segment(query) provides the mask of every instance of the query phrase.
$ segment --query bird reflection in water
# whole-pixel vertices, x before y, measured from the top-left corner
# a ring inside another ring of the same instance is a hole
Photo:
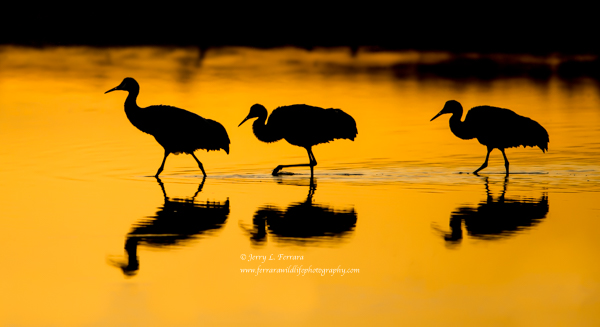
[[[357,220],[357,214],[353,208],[340,210],[321,204],[313,203],[313,197],[316,190],[316,182],[311,178],[307,197],[305,201],[290,204],[285,210],[269,205],[264,206],[258,209],[253,218],[253,228],[248,228],[240,223],[240,227],[250,236],[251,241],[254,246],[261,246],[266,243],[268,234],[275,242],[297,245],[312,245],[333,244],[341,242],[349,237],[354,230]],[[285,184],[294,184],[294,181],[286,181]],[[285,183],[280,178],[278,183]]]
[[[181,199],[168,197],[161,179],[157,178],[158,183],[163,193],[164,199],[164,205],[158,209],[155,215],[141,220],[134,224],[131,231],[127,234],[125,244],[126,262],[111,260],[113,265],[121,268],[125,276],[132,276],[138,273],[139,267],[137,251],[138,246],[142,245],[155,248],[172,248],[186,245],[189,241],[210,235],[224,226],[229,214],[229,200],[222,202],[196,202],[195,197],[201,192],[205,179],[200,183],[197,191],[192,197]]]
[[[485,240],[499,240],[513,235],[533,227],[541,222],[546,216],[549,210],[548,199],[547,194],[543,194],[538,200],[532,198],[512,199],[505,196],[509,178],[505,177],[503,185],[503,190],[498,199],[494,200],[490,190],[488,177],[484,177],[487,196],[486,200],[481,202],[475,207],[468,206],[459,208],[451,214],[450,223],[450,231],[446,232],[434,227],[438,231],[442,234],[446,242],[447,247],[456,247],[461,243],[463,236],[462,223],[464,222],[465,227],[469,236],[476,239]]]

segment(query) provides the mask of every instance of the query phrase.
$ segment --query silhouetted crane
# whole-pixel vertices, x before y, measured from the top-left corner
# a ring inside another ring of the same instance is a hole
[[[477,175],[479,171],[487,167],[490,153],[495,147],[502,152],[505,161],[506,175],[509,175],[509,163],[504,150],[508,148],[521,146],[525,147],[529,146],[533,147],[538,146],[544,153],[548,148],[549,137],[546,130],[537,122],[529,118],[521,116],[510,110],[506,109],[488,106],[480,106],[470,109],[466,116],[464,121],[461,120],[463,109],[460,103],[454,100],[446,101],[444,108],[430,121],[432,121],[443,114],[452,113],[449,122],[451,131],[458,137],[462,139],[471,139],[476,138],[483,145],[487,146],[487,153],[485,163],[473,173]]]
[[[258,118],[253,124],[253,131],[256,137],[261,141],[269,143],[284,139],[291,144],[305,148],[308,153],[310,164],[278,165],[271,174],[277,175],[281,169],[288,167],[310,166],[312,177],[314,172],[312,168],[318,164],[312,152],[312,146],[322,143],[327,143],[336,139],[348,139],[353,141],[357,134],[356,122],[350,115],[339,109],[327,109],[301,104],[279,107],[273,110],[266,123],[268,113],[264,106],[255,103],[246,118],[240,123],[238,127],[250,118]]]
[[[159,144],[163,147],[165,152],[162,163],[155,176],[158,177],[163,170],[168,154],[188,153],[195,159],[204,176],[206,175],[203,165],[194,154],[194,150],[203,149],[210,151],[223,149],[228,155],[230,141],[225,128],[219,123],[183,109],[165,105],[155,105],[140,109],[136,102],[140,87],[135,79],[127,77],[116,87],[105,92],[105,94],[116,90],[122,90],[130,92],[125,101],[125,112],[130,122],[141,131],[153,135]]]

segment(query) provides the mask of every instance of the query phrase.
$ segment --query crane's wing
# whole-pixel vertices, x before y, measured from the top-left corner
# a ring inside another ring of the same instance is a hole
[[[194,113],[179,108],[168,106],[153,106],[143,109],[148,120],[147,129],[147,133],[152,134],[157,140],[162,145],[170,151],[175,153],[182,152],[190,152],[198,149],[213,150],[224,149],[228,154],[230,141],[227,133],[224,127],[219,123],[213,120],[204,118]]]
[[[464,122],[482,144],[498,148],[506,148],[522,146],[537,146],[544,151],[547,150],[547,145],[549,141],[549,137],[547,131],[537,122],[527,117],[521,116],[511,110],[487,106],[479,106],[471,109],[468,113]]]
[[[325,109],[317,107],[305,105],[292,105],[274,109],[268,119],[267,125],[271,134],[282,137],[292,144],[301,146],[314,145],[331,141],[335,139],[347,139],[354,140],[357,134],[356,123],[352,117],[339,109]]]

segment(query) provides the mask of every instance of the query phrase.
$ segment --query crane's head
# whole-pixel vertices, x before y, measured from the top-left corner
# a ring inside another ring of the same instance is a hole
[[[249,119],[262,117],[266,118],[267,116],[267,111],[265,107],[259,104],[254,104],[251,108],[249,113],[245,119],[238,125],[238,127],[240,126]]]
[[[444,107],[443,108],[437,115],[433,117],[430,121],[432,121],[441,115],[449,113],[455,114],[453,113],[458,113],[462,116],[463,109],[461,105],[458,101],[452,100],[450,100],[446,102]]]
[[[122,90],[130,92],[135,90],[139,92],[139,85],[136,80],[130,77],[126,77],[118,86],[111,89],[105,92],[105,94],[114,91],[118,90]]]

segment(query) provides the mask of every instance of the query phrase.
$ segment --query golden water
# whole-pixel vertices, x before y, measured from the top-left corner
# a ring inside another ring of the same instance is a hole
[[[600,241],[596,234],[600,227],[600,85],[592,80],[506,78],[481,81],[395,75],[389,67],[421,57],[418,53],[360,53],[354,58],[345,49],[309,52],[296,49],[261,50],[233,48],[210,50],[201,62],[195,49],[159,48],[32,48],[2,47],[0,53],[0,230],[4,231],[0,243],[0,326],[89,326],[306,325],[519,325],[596,325],[600,323]],[[224,124],[231,138],[231,152],[196,152],[209,176],[204,182],[192,156],[169,156],[160,182],[152,177],[161,162],[163,150],[153,138],[133,128],[122,111],[126,92],[103,93],[128,76],[136,78],[141,87],[138,105],[168,104],[186,109]],[[308,162],[306,152],[283,141],[266,145],[255,138],[248,123],[237,128],[255,102],[271,110],[278,106],[299,103],[342,109],[356,118],[359,134],[355,141],[340,140],[315,147],[315,187],[311,187],[307,168],[287,169],[296,175],[273,177],[269,173],[276,165]],[[502,155],[496,150],[480,177],[469,174],[483,163],[486,148],[474,140],[464,142],[450,133],[446,116],[429,121],[450,98],[460,101],[465,108],[484,104],[510,108],[541,123],[550,133],[549,153],[530,148],[508,149],[512,174],[505,180]],[[347,273],[243,273],[242,269],[289,269],[296,267],[358,269]],[[281,253],[289,260],[248,261],[251,255],[278,258]]]

